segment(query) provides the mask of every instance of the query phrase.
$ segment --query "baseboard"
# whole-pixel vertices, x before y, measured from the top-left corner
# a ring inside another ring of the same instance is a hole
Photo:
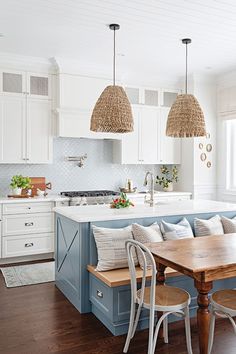
[[[44,254],[34,255],[28,256],[14,257],[8,258],[4,258],[0,259],[0,264],[1,266],[6,265],[20,263],[30,262],[34,261],[43,260],[54,259],[54,253],[48,253]]]

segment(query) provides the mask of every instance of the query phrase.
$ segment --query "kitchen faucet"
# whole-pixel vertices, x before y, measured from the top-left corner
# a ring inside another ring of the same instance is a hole
[[[144,182],[144,186],[147,186],[148,182],[148,176],[152,177],[151,178],[150,195],[150,199],[148,200],[145,199],[145,202],[150,204],[151,207],[155,206],[154,205],[154,177],[152,172],[148,171],[145,176]]]

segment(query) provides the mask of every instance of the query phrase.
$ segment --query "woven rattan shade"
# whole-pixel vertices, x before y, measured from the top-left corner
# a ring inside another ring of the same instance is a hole
[[[120,86],[112,85],[114,86],[107,86],[100,96],[93,110],[91,121],[90,130],[97,132],[105,132],[120,133],[133,132],[133,119],[131,107],[130,103],[124,89]]]
[[[176,100],[173,104],[170,110],[168,117],[166,129],[166,135],[172,137],[197,137],[206,136],[206,132],[204,116],[201,108],[197,100],[193,95],[189,94],[182,94],[177,96]]]

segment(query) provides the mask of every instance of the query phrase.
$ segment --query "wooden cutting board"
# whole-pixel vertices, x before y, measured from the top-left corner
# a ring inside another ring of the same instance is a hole
[[[45,177],[28,177],[31,179],[31,183],[33,187],[32,186],[32,191],[31,196],[33,196],[37,195],[37,189],[44,191],[47,189],[51,189],[51,183],[46,183],[46,181]]]

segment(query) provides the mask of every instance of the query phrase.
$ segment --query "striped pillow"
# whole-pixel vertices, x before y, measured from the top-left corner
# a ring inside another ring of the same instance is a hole
[[[132,232],[135,240],[141,243],[158,242],[162,242],[163,238],[158,224],[156,222],[151,225],[146,227],[136,223],[135,222],[132,226]],[[138,259],[141,268],[143,269],[144,266],[143,257],[140,251],[137,251]],[[149,257],[147,254],[146,258],[147,264],[147,268],[150,268],[152,263],[151,262]]]
[[[161,225],[161,229],[163,236],[164,240],[173,240],[186,238],[190,238],[194,237],[191,226],[186,218],[184,218],[177,224],[168,223],[163,220],[162,219]]]
[[[203,236],[207,236],[214,235],[224,234],[223,226],[222,225],[221,218],[219,215],[215,215],[215,216],[207,220],[195,218],[194,221],[195,236],[199,237]]]
[[[230,219],[226,217],[222,216],[221,219],[223,225],[224,231],[225,234],[234,233],[236,233],[236,217],[235,217],[231,219]]]
[[[125,243],[128,239],[134,239],[131,230],[131,225],[127,227],[115,229],[116,228],[106,228],[98,227],[93,225],[92,228],[97,248],[98,257],[98,261],[96,271],[105,271],[120,268],[124,268],[128,267],[128,260],[126,252]],[[135,252],[134,251],[133,256],[135,264],[136,265],[138,264],[138,260]]]

